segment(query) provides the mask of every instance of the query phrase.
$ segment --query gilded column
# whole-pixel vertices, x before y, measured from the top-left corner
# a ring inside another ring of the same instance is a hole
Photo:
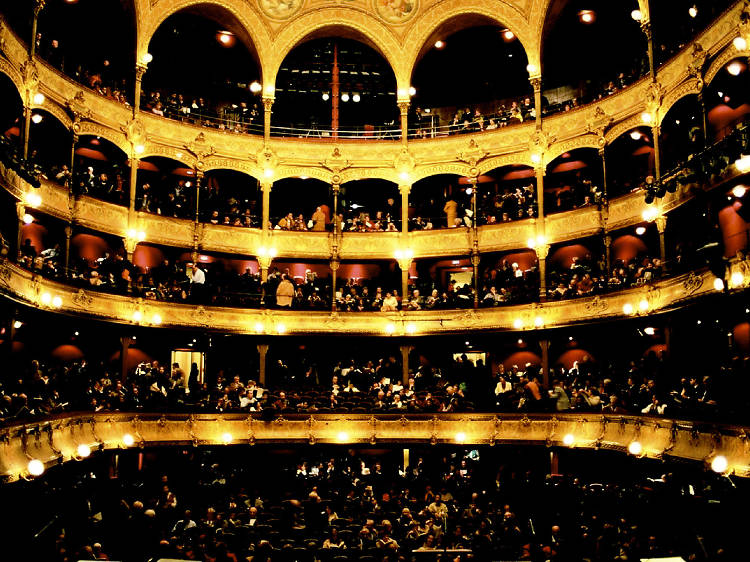
[[[141,106],[142,86],[142,80],[147,68],[147,64],[143,62],[137,62],[135,70],[135,85],[132,111],[133,109],[133,118],[136,118]]]
[[[16,251],[19,253],[23,242],[22,235],[23,237],[24,218],[26,211],[25,204],[21,201],[16,201],[17,220],[18,218],[17,227],[17,242]]]
[[[656,80],[656,64],[654,52],[652,26],[649,18],[642,19],[641,28],[647,39],[647,52],[649,60],[649,69],[651,78],[654,83]]]
[[[34,0],[33,12],[32,27],[32,31],[31,40],[29,46],[29,58],[33,59],[36,53],[36,40],[38,25],[38,19],[41,12],[44,8],[47,0]]]
[[[64,275],[69,278],[70,254],[70,250],[72,234],[73,232],[72,223],[69,223],[64,230],[66,238],[64,254]]]
[[[549,347],[550,343],[549,339],[543,338],[545,339],[540,340],[540,345],[542,356],[542,369],[543,385],[546,389],[550,389],[549,366]]]
[[[274,182],[268,181],[261,182],[262,200],[262,229],[265,235],[271,230],[270,219],[270,195]]]
[[[128,228],[131,229],[135,228],[135,206],[137,190],[137,176],[140,160],[136,157],[131,157],[128,163],[130,167],[129,190],[129,201],[128,224]]]
[[[337,255],[336,257],[332,257],[329,263],[331,271],[332,284],[331,305],[331,311],[335,314],[337,310],[336,292],[337,290],[337,272],[339,268],[340,262]]]
[[[198,260],[200,233],[200,194],[202,182],[205,173],[201,170],[195,169],[195,209],[193,235],[193,246],[192,259],[194,263]]]
[[[542,81],[540,76],[530,78],[530,82],[532,86],[534,94],[535,114],[536,126],[537,130],[542,128],[542,97],[541,93],[542,89]]]
[[[408,217],[409,201],[409,197],[411,186],[409,185],[399,185],[399,191],[401,195],[401,231],[405,236],[408,232]]]
[[[414,346],[402,345],[400,348],[402,360],[402,383],[404,386],[408,385],[409,377],[409,355]]]
[[[536,247],[536,253],[539,263],[540,289],[539,296],[542,301],[546,300],[547,295],[546,272],[546,260],[549,250],[549,245],[545,244],[538,244]]]
[[[410,252],[406,252],[410,255],[406,256],[397,257],[398,263],[401,270],[401,292],[402,300],[405,301],[408,295],[409,271],[412,261],[413,257]]]
[[[406,146],[408,143],[408,112],[410,105],[410,100],[401,100],[397,102],[400,112],[400,124],[402,145]]]
[[[598,149],[598,153],[600,157],[602,164],[602,196],[605,201],[608,201],[608,195],[607,172],[605,154],[605,147],[603,146]]]
[[[667,222],[667,215],[661,214],[655,218],[655,222],[659,235],[660,257],[662,270],[666,268],[666,255],[665,234]]]
[[[537,211],[538,216],[536,222],[536,238],[534,241],[534,246],[539,264],[540,285],[539,294],[541,300],[546,300],[547,293],[546,276],[546,258],[550,247],[546,244],[546,223],[544,213],[544,166],[540,164],[535,167],[537,184],[536,188],[537,196]]]
[[[263,95],[262,99],[264,110],[264,143],[267,145],[270,139],[271,118],[272,112],[272,108],[275,98],[272,96],[267,95]]]
[[[266,358],[268,350],[269,344],[257,344],[257,348],[259,356],[259,372],[258,376],[259,378],[258,382],[261,387],[264,387],[266,383]]]

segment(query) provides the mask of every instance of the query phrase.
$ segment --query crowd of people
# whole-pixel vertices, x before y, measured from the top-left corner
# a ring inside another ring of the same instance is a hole
[[[643,414],[679,418],[692,417],[709,420],[743,419],[747,398],[736,392],[747,369],[739,358],[710,372],[675,372],[663,352],[652,352],[629,362],[596,363],[588,354],[568,367],[560,364],[551,367],[548,386],[544,387],[540,364],[489,365],[460,354],[436,363],[410,363],[406,372],[395,356],[387,354],[369,359],[344,359],[335,363],[306,356],[302,361],[278,357],[268,363],[266,385],[259,384],[257,374],[222,368],[210,374],[200,374],[196,366],[165,365],[155,360],[140,364],[124,379],[104,362],[44,363],[36,360],[2,380],[0,419],[7,421],[47,416],[64,411],[227,412],[254,412],[272,416],[279,413],[444,413],[474,411],[529,412],[575,412],[617,414]]]
[[[561,212],[595,205],[602,205],[604,196],[601,188],[588,177],[579,171],[573,174],[548,175],[549,180],[545,185],[545,213],[552,213]]]
[[[398,458],[399,451],[385,451],[376,456],[365,450],[296,451],[286,457],[267,452],[261,464],[253,454],[224,455],[222,451],[194,450],[179,457],[161,452],[141,470],[113,475],[90,473],[51,484],[45,493],[64,514],[66,532],[59,534],[47,554],[60,562],[84,559],[137,561],[174,559],[220,562],[267,562],[272,560],[321,561],[398,561],[439,560],[455,562],[474,560],[593,561],[660,559],[671,556],[698,562],[732,560],[737,545],[724,530],[733,509],[740,509],[745,495],[719,476],[699,476],[678,468],[645,468],[633,474],[620,467],[587,477],[572,467],[563,475],[502,459],[488,450],[457,449],[436,452],[421,450],[408,463]],[[707,513],[705,498],[721,507]]]

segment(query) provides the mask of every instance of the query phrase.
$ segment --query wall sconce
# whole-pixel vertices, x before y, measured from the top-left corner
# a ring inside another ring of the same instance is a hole
[[[31,192],[27,192],[24,196],[24,201],[26,205],[35,208],[40,206],[42,202],[42,198],[38,194]]]
[[[397,249],[394,254],[395,258],[399,261],[405,260],[409,260],[413,259],[414,252],[410,247],[405,249]]]

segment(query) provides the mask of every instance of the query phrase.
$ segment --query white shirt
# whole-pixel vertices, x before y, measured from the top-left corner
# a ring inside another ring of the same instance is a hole
[[[193,272],[191,279],[191,282],[197,284],[205,284],[205,274],[200,268],[196,268]]]

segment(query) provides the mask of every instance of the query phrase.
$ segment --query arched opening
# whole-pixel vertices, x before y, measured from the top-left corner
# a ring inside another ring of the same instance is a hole
[[[544,26],[542,44],[543,107],[546,113],[562,111],[611,95],[648,73],[649,69],[646,35],[640,30],[640,24],[631,17],[631,12],[638,7],[636,0],[624,2],[598,2],[593,10],[591,2],[583,0],[555,0],[550,3]]]
[[[454,174],[440,174],[420,179],[413,184],[409,197],[410,207],[409,212],[410,230],[428,230],[444,228],[453,228],[457,224],[456,220],[465,216],[465,211],[471,208],[471,196],[466,194],[465,187],[458,184],[461,176]]]
[[[101,137],[88,135],[82,135],[77,143],[75,153],[75,165],[74,192],[78,195],[87,195],[123,206],[129,206],[129,175],[130,171],[127,165],[127,155],[118,147],[111,142]]]
[[[250,228],[260,228],[262,215],[260,199],[260,187],[257,179],[244,173],[234,170],[216,169],[206,172],[202,184],[199,206],[200,210],[200,220],[207,223]]]
[[[29,140],[29,160],[42,169],[46,178],[63,185],[68,185],[70,181],[70,171],[72,144],[72,136],[69,130],[53,115],[43,109],[35,109],[32,113]]]
[[[417,137],[430,137],[440,134],[474,132],[501,127],[534,118],[533,93],[529,81],[528,58],[523,46],[514,33],[501,23],[483,16],[468,14],[446,21],[432,34],[422,50],[412,73],[412,85],[416,91],[410,107],[410,135]]]
[[[405,310],[432,310],[466,308],[473,308],[473,289],[474,285],[473,268],[469,258],[465,256],[448,256],[415,260],[412,267],[415,275],[410,280],[411,294]]]
[[[151,156],[139,159],[135,209],[140,211],[178,218],[195,218],[195,171],[178,161],[163,157]]]
[[[605,154],[607,173],[607,195],[609,199],[635,191],[640,189],[647,177],[653,176],[655,164],[652,129],[648,127],[637,127],[621,135],[605,148]]]
[[[307,137],[355,137],[396,138],[400,136],[396,100],[396,84],[394,72],[385,57],[358,34],[341,28],[323,28],[304,40],[289,52],[282,63],[276,78],[273,135]]]
[[[5,101],[0,107],[0,131],[5,140],[2,142],[20,140],[23,127],[23,104],[22,99],[15,85],[7,75],[0,73],[0,98]]]
[[[149,53],[153,58],[144,77],[141,108],[154,114],[195,124],[229,131],[263,133],[263,109],[260,97],[260,68],[254,46],[247,31],[230,12],[216,5],[200,4],[174,13],[161,24],[149,42]]]
[[[571,210],[600,204],[603,196],[602,169],[602,163],[597,150],[593,148],[581,148],[567,152],[556,158],[547,166],[544,188],[544,203],[545,213],[552,213]]]
[[[734,0],[674,0],[670,2],[650,2],[649,6],[651,22],[653,33],[655,59],[658,66],[662,65],[688,44],[731,5],[735,4]]]
[[[536,217],[538,213],[536,181],[536,175],[534,169],[525,165],[508,165],[487,172],[486,176],[494,181],[479,184],[480,194],[478,206],[479,218],[479,224],[496,224]]]
[[[547,287],[549,300],[560,300],[579,297],[587,297],[604,293],[607,288],[607,279],[606,266],[601,238],[596,237],[558,244],[551,247],[547,258]]]
[[[275,182],[270,195],[270,219],[272,228],[283,230],[295,230],[302,231],[306,230],[323,231],[328,229],[332,223],[333,202],[330,185],[318,179],[305,177],[285,178]]]
[[[704,97],[709,125],[708,138],[714,141],[724,138],[740,123],[745,121],[750,110],[750,74],[746,58],[738,58],[729,62],[720,70],[704,93]]]
[[[672,106],[662,120],[660,131],[660,160],[662,173],[668,172],[680,164],[685,162],[690,156],[700,151],[703,147],[703,125],[702,108],[697,95],[690,95],[681,99]]]
[[[134,77],[136,28],[133,2],[129,0],[48,0],[39,16],[37,40],[37,53],[51,65],[77,81],[101,94],[123,102],[132,101],[132,86]]]
[[[527,249],[509,252],[495,252],[482,254],[479,269],[479,300],[482,307],[491,307],[509,304],[519,304],[538,301],[540,283],[538,261],[535,251]]]
[[[343,230],[353,232],[397,232],[401,230],[401,197],[395,183],[380,179],[364,179],[345,183],[341,187],[339,202],[339,217],[343,222]]]

